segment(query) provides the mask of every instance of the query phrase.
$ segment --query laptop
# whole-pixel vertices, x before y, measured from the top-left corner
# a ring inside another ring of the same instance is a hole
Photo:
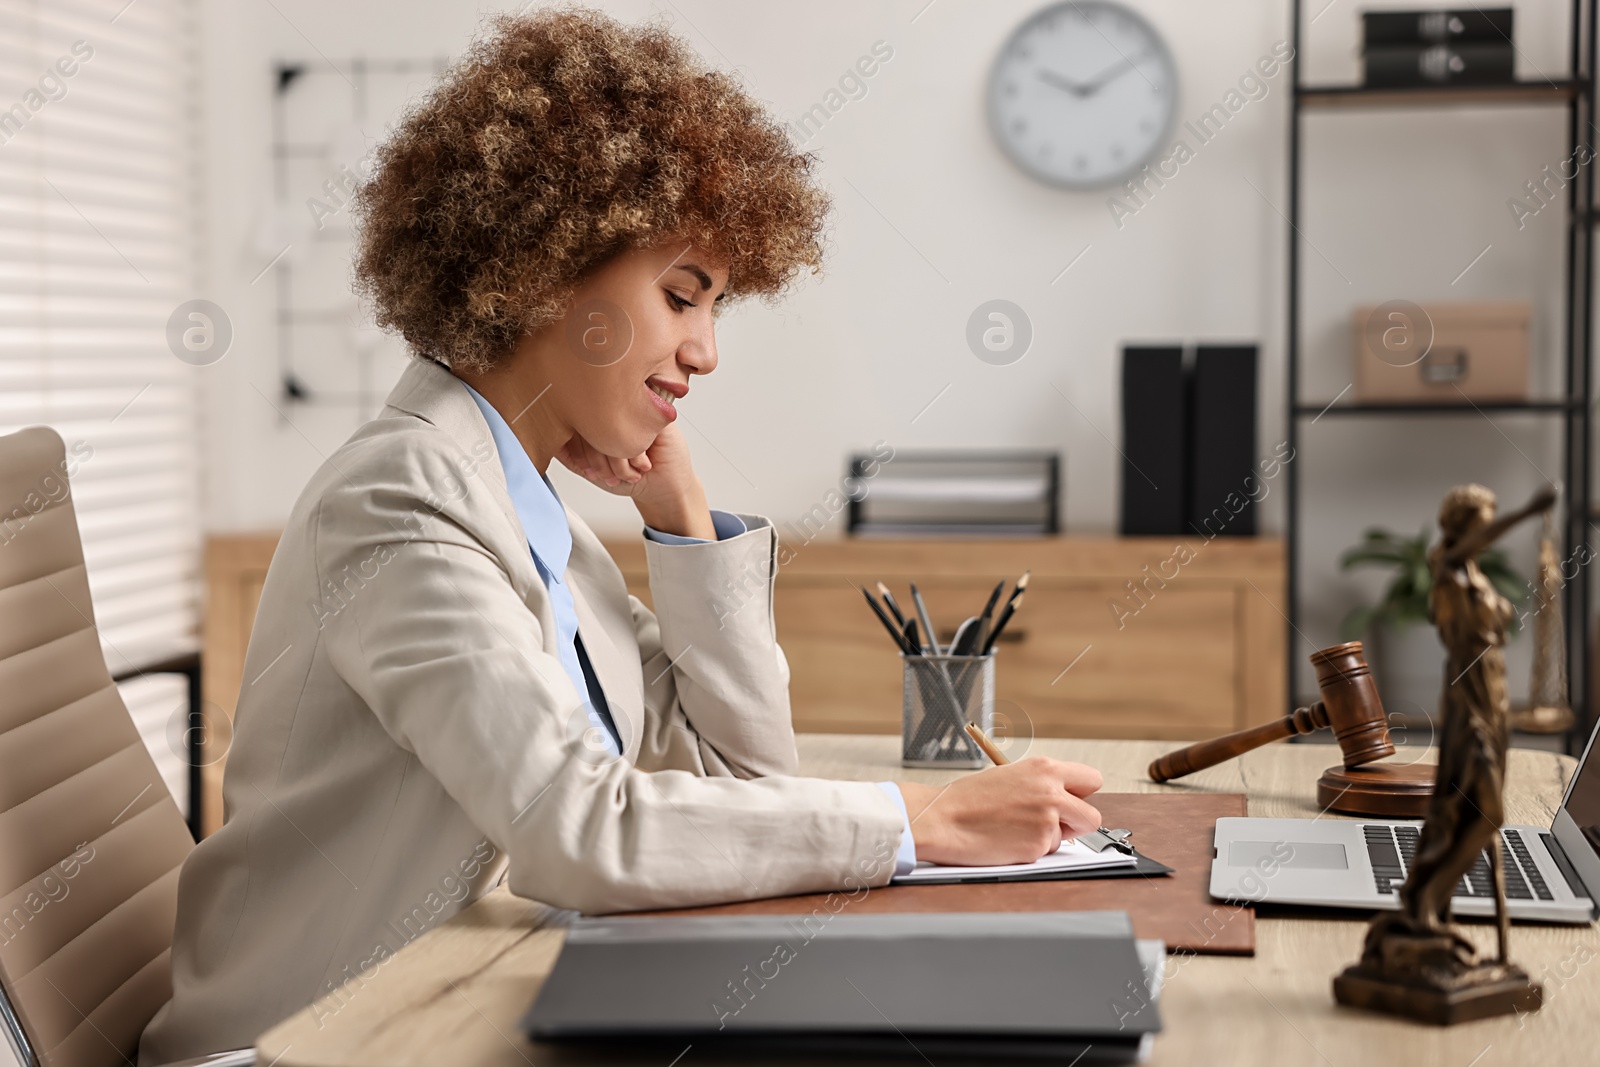
[[[1217,900],[1372,910],[1399,910],[1399,891],[1408,874],[1420,835],[1421,821],[1318,819],[1224,818],[1217,820],[1209,893]],[[1600,764],[1594,757],[1595,737],[1593,733],[1549,828],[1517,825],[1502,827],[1500,845],[1505,875],[1508,914],[1512,919],[1586,925],[1597,915],[1594,889],[1600,889]],[[1463,916],[1494,916],[1494,898],[1487,851],[1456,887],[1451,912]]]
[[[990,1060],[1044,1058],[1063,1063],[1134,1062],[1161,1026],[1154,990],[1125,912],[834,915],[823,909],[808,915],[622,916],[575,919],[549,978],[520,1024],[534,1041],[659,1048],[664,1065],[691,1043],[697,1055],[717,1051],[756,1058],[803,1053],[866,1056],[974,1056]]]

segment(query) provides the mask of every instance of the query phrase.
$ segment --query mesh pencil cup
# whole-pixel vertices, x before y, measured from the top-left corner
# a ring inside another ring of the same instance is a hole
[[[902,655],[903,668],[902,765],[908,767],[941,768],[980,768],[987,765],[987,759],[963,728],[971,720],[987,733],[993,729],[995,657],[992,653],[984,656]]]

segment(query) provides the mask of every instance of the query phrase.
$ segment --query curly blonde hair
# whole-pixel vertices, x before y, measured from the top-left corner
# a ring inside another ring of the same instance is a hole
[[[489,30],[405,117],[374,156],[372,173],[352,198],[359,241],[354,264],[355,289],[372,305],[378,326],[401,333],[415,355],[472,370],[485,370],[510,352],[522,335],[560,319],[586,274],[619,252],[672,238],[692,242],[729,266],[728,298],[779,294],[802,268],[819,269],[828,199],[813,179],[814,156],[798,151],[780,126],[728,75],[709,69],[662,25],[630,27],[595,11],[564,8],[524,16],[495,16]]]

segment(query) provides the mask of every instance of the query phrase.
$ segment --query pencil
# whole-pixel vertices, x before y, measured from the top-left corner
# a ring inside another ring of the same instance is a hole
[[[911,654],[911,650],[903,637],[881,607],[867,590],[862,589],[863,595],[878,618],[889,632],[902,652]]]
[[[980,727],[975,723],[968,721],[964,727],[965,731],[982,750],[989,759],[997,766],[1007,765],[1010,761],[993,743]]]
[[[981,650],[981,655],[986,655],[990,653],[1005,627],[1025,599],[1020,594],[1014,593],[1012,598],[1007,603],[1001,613]]]
[[[906,622],[906,617],[901,610],[891,592],[883,582],[879,581],[876,585],[877,590],[888,609],[902,629]]]

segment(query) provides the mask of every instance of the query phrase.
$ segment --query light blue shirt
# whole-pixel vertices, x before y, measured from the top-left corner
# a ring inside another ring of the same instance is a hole
[[[603,736],[612,755],[620,755],[620,740],[608,717],[603,717],[591,697],[576,650],[578,626],[571,591],[564,579],[572,547],[571,531],[562,505],[553,487],[537,468],[501,414],[471,386],[462,382],[487,421],[506,480],[508,491],[527,538],[536,568],[549,594],[558,633],[558,654],[565,670],[584,702],[588,720]],[[903,796],[895,784],[883,781],[877,785],[896,803],[902,815],[903,829],[896,860],[896,875],[905,874],[916,866],[913,836]],[[747,526],[737,515],[713,509],[710,515],[719,541],[747,533]],[[645,535],[653,540],[670,546],[707,543],[702,539],[661,532],[646,526]]]
[[[538,573],[548,592],[557,629],[557,651],[565,671],[582,699],[589,722],[598,729],[612,755],[621,754],[621,743],[613,724],[600,714],[585,679],[576,648],[578,625],[573,598],[564,577],[572,549],[571,533],[563,507],[551,484],[539,471],[500,413],[470,385],[463,383],[487,421],[507,483],[508,491],[525,533]]]
[[[909,818],[903,795],[893,782],[880,782],[876,783],[897,805],[902,816],[903,824],[902,835],[897,852],[895,876],[907,874],[916,867],[917,862],[913,836]]]

